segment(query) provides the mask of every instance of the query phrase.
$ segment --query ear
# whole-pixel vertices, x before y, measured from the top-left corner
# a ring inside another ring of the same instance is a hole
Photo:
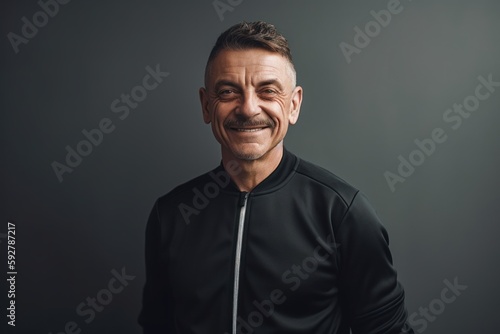
[[[205,88],[201,87],[199,90],[200,103],[201,103],[203,118],[205,123],[208,124],[211,122],[209,108],[208,94]]]
[[[291,108],[289,116],[289,123],[290,125],[294,125],[297,121],[299,116],[301,104],[302,103],[303,91],[302,87],[298,86],[297,86],[292,93],[291,104]]]

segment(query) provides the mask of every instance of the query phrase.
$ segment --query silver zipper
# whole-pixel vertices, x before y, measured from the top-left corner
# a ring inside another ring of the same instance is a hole
[[[240,273],[241,259],[242,243],[244,226],[247,201],[248,197],[248,193],[245,193],[243,203],[241,207],[238,225],[238,231],[236,248],[235,265],[234,277],[233,300],[233,305],[232,328],[232,333],[237,334],[237,326],[238,304],[239,280]]]

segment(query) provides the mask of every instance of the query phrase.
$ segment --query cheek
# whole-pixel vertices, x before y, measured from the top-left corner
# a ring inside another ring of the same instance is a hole
[[[273,107],[273,116],[272,118],[277,122],[277,126],[282,129],[286,129],[288,125],[289,121],[289,113],[290,103],[286,103],[284,100],[280,100],[276,102],[276,103]]]
[[[215,122],[220,119],[224,112],[223,109],[223,107],[221,107],[221,103],[217,102],[214,102],[211,109],[212,110],[211,119]]]
[[[213,104],[212,109],[211,122],[212,120],[212,126],[218,129],[220,130],[218,131],[223,131],[224,127],[223,125],[224,123],[231,111],[231,106],[228,105],[224,103],[217,102]]]

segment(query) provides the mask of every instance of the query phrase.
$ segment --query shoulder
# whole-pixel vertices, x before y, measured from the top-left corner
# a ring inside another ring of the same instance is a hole
[[[344,201],[346,205],[349,205],[356,196],[359,190],[340,177],[326,169],[308,161],[299,158],[299,162],[296,168],[296,173],[301,177],[308,179],[313,184],[320,188],[325,188],[337,194]]]
[[[203,192],[203,187],[214,179],[209,175],[218,169],[216,168],[210,171],[193,178],[177,186],[165,194],[159,197],[157,201],[159,205],[170,205],[174,204],[175,205],[180,203],[185,202],[186,198],[192,198],[196,192],[196,188]]]

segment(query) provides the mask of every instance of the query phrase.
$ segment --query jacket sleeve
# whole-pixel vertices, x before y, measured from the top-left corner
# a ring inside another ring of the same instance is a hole
[[[342,304],[353,334],[387,334],[414,333],[407,323],[407,313],[404,303],[404,291],[397,279],[397,274],[392,264],[392,257],[390,252],[388,235],[381,223],[374,210],[363,195],[358,192],[352,201],[336,233],[340,252],[340,278]]]
[[[169,329],[169,323],[170,315],[165,298],[166,283],[161,276],[162,267],[160,259],[161,233],[158,205],[158,200],[151,211],[146,227],[145,249],[146,282],[143,291],[142,308],[138,320],[139,324],[143,327],[143,334],[167,334],[172,332]]]

